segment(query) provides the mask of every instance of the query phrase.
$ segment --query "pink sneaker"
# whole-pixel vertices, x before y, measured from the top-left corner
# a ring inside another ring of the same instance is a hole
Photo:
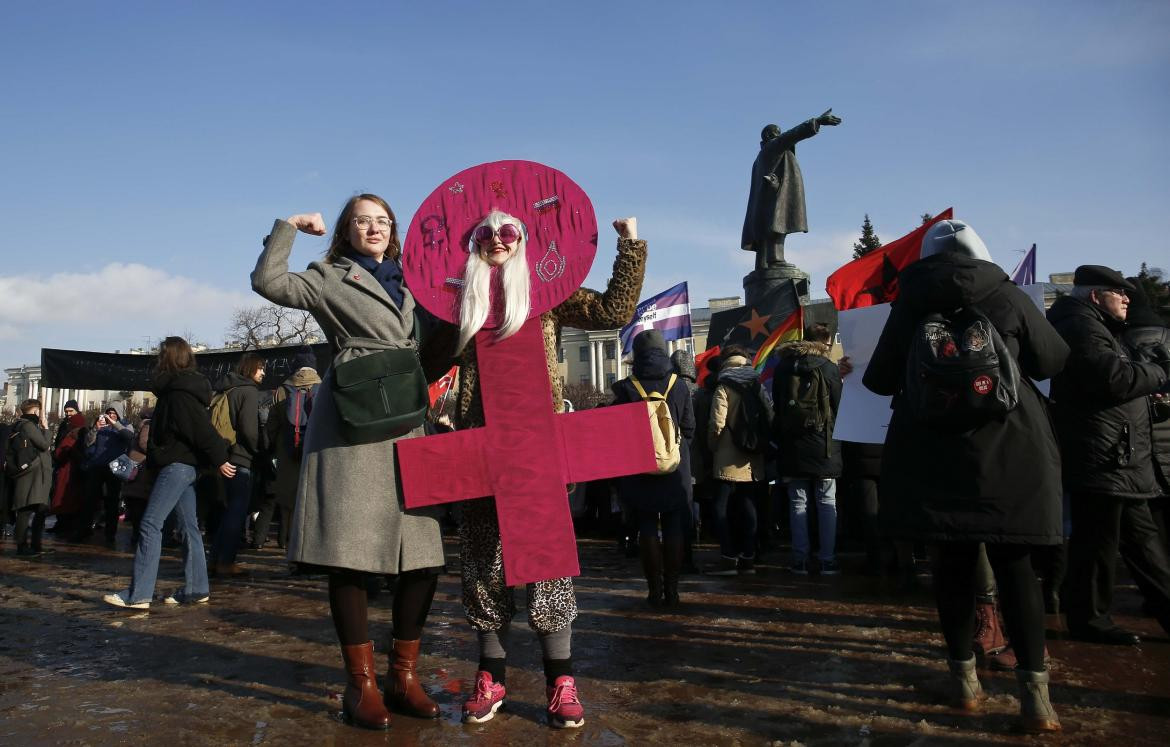
[[[577,728],[584,725],[584,711],[577,694],[574,678],[570,676],[561,676],[556,679],[553,687],[546,688],[549,701],[547,710],[550,725],[556,728]]]
[[[464,703],[462,719],[464,723],[483,723],[492,719],[497,711],[504,705],[506,692],[504,685],[494,682],[490,673],[482,670],[477,673],[475,689],[470,698]]]

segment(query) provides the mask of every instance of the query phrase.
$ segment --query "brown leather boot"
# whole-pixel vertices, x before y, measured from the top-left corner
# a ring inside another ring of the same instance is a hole
[[[367,729],[385,730],[391,726],[391,716],[384,705],[376,684],[373,651],[373,641],[364,644],[341,646],[348,677],[348,682],[343,697],[343,713],[349,723]]]
[[[991,657],[1004,651],[1009,645],[1003,633],[999,620],[996,602],[988,602],[976,601],[976,627],[972,647],[981,665],[994,668],[994,662]]]
[[[419,655],[420,639],[410,641],[394,640],[391,664],[387,677],[384,702],[387,707],[401,713],[421,718],[439,718],[440,710],[436,703],[427,696],[418,679],[415,670]]]

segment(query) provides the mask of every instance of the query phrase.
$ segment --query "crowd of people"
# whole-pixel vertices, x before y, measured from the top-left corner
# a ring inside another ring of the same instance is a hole
[[[983,697],[976,665],[1015,670],[1020,687],[1020,728],[1035,733],[1061,728],[1048,694],[1044,613],[1064,612],[1070,636],[1101,644],[1137,644],[1139,637],[1110,618],[1116,555],[1123,557],[1153,616],[1170,634],[1170,573],[1165,515],[1170,493],[1170,332],[1133,280],[1101,265],[1077,268],[1073,290],[1044,313],[996,266],[975,231],[959,221],[940,221],[925,235],[921,259],[901,273],[900,291],[867,369],[856,374],[848,357],[833,361],[833,329],[816,323],[774,351],[774,366],[754,367],[752,351],[731,344],[697,369],[690,352],[669,353],[660,331],[643,331],[633,341],[632,374],[613,385],[612,404],[648,402],[660,458],[656,471],[582,487],[606,515],[611,489],[622,506],[619,535],[641,562],[651,607],[679,607],[681,574],[697,571],[693,549],[703,530],[718,544],[704,571],[719,578],[754,574],[762,552],[775,551],[783,523],[792,549],[783,564],[792,575],[893,572],[905,587],[916,583],[916,556],[929,549],[953,706],[975,711]],[[248,535],[257,549],[268,543],[273,524],[294,571],[327,576],[329,605],[348,681],[341,704],[347,721],[372,730],[390,727],[393,711],[424,719],[440,715],[416,677],[424,628],[444,562],[440,511],[406,508],[398,491],[395,442],[425,435],[422,422],[355,431],[350,414],[355,361],[369,374],[408,350],[431,381],[457,363],[461,376],[451,418],[456,431],[485,425],[476,333],[493,326],[501,339],[517,332],[528,316],[527,228],[519,218],[493,209],[469,232],[458,325],[440,322],[422,312],[403,279],[397,217],[382,197],[361,193],[348,201],[338,217],[324,258],[292,273],[287,263],[297,233],[327,234],[322,215],[308,212],[275,222],[251,277],[254,290],[273,303],[311,311],[334,350],[333,364],[321,375],[309,356],[274,390],[264,392],[265,360],[252,352],[214,386],[197,369],[195,356],[185,340],[169,336],[160,346],[152,387],[158,402],[129,420],[120,401],[89,417],[68,401],[52,437],[39,401],[27,399],[4,431],[5,515],[12,514],[17,555],[40,556],[47,515],[59,540],[86,541],[99,525],[113,547],[122,515],[132,527],[133,566],[127,586],[103,597],[112,606],[128,608],[209,603],[211,581],[242,574],[236,555]],[[478,637],[478,671],[462,712],[467,723],[488,722],[507,700],[507,658],[516,603],[506,580],[494,498],[463,502],[458,526],[465,616]],[[580,289],[539,318],[549,370],[555,373],[560,326],[610,330],[632,318],[648,254],[633,218],[615,220],[617,254],[606,292]],[[578,607],[571,577],[526,584],[527,622],[541,644],[551,726],[573,729],[586,718],[573,673],[572,626]],[[844,378],[853,375],[893,402],[886,444],[843,443],[834,437]],[[384,691],[378,689],[374,646],[367,625],[370,582],[393,577],[392,635]],[[965,382],[974,390],[938,398],[924,355],[944,362],[996,352],[992,367]],[[168,542],[182,547],[185,583],[167,595],[155,595],[160,556]],[[865,561],[843,568],[838,556],[838,497],[851,513]],[[563,412],[560,382],[551,373],[552,409]],[[1050,380],[1050,396],[1035,385]]]

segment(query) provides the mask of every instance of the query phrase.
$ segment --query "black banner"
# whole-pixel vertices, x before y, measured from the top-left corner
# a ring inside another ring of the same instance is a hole
[[[154,354],[138,355],[55,349],[41,350],[41,387],[123,391],[150,391],[151,375],[158,357]],[[214,384],[237,365],[245,352],[254,352],[264,358],[267,374],[260,389],[276,389],[294,370],[294,360],[304,346],[290,346],[255,349],[251,351],[238,351],[207,353],[196,353],[197,368]],[[328,342],[310,346],[317,362],[316,369],[322,376],[331,363],[332,355]]]

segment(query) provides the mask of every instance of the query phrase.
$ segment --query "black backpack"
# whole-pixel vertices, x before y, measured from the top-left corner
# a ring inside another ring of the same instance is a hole
[[[791,371],[786,364],[782,371],[778,370],[773,381],[773,397],[776,414],[774,424],[778,443],[792,442],[806,435],[818,435],[823,437],[826,458],[831,455],[833,419],[830,388],[820,365],[802,366],[803,357],[793,361]]]
[[[749,386],[736,385],[729,382],[722,382],[726,385],[733,386],[740,396],[735,412],[730,414],[728,426],[733,444],[740,450],[748,454],[764,453],[767,449],[771,426],[771,416],[762,398],[761,386],[757,380]]]
[[[23,433],[19,425],[13,429],[8,438],[5,450],[5,471],[9,477],[15,478],[24,475],[32,470],[43,452],[35,447]]]
[[[929,313],[918,322],[909,350],[904,395],[911,411],[920,421],[932,426],[968,428],[1005,415],[1018,405],[1021,380],[1018,364],[991,321],[975,307],[967,306],[947,314]]]

